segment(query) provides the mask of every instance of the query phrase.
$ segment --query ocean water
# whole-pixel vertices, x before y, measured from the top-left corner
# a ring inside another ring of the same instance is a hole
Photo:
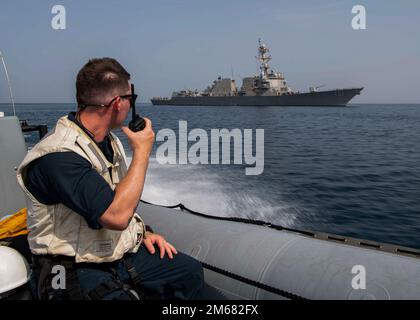
[[[200,127],[209,133],[211,129],[264,129],[265,160],[263,174],[255,176],[245,176],[245,165],[206,165],[160,164],[155,158],[155,150],[163,142],[156,142],[150,163],[143,196],[144,200],[159,204],[176,204],[181,202],[191,209],[213,215],[245,217],[262,220],[291,227],[320,231],[406,246],[420,249],[420,105],[353,105],[345,108],[335,107],[207,107],[156,106],[139,104],[138,111],[152,120],[155,133],[164,128],[171,128],[177,133],[180,120],[188,121],[188,130]],[[18,104],[16,109],[19,119],[26,119],[32,124],[47,124],[51,130],[57,119],[75,108],[74,104]],[[29,147],[37,142],[37,133],[24,135]],[[0,104],[0,110],[11,116],[10,105]],[[118,131],[125,147],[129,150],[127,139]]]

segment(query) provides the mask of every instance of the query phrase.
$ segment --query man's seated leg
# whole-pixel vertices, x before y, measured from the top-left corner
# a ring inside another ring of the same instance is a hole
[[[136,254],[127,255],[127,259],[130,259],[141,279],[141,286],[145,293],[150,292],[157,293],[163,299],[182,299],[186,300],[193,299],[200,295],[202,289],[204,284],[204,276],[201,263],[195,259],[181,252],[175,253],[173,259],[169,259],[166,253],[163,259],[160,258],[159,250],[157,246],[154,254],[149,253],[143,244]],[[124,272],[124,282],[129,281],[129,276],[127,272]]]

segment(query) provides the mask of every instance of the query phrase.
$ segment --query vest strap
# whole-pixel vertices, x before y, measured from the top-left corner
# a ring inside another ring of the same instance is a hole
[[[123,258],[123,262],[126,269],[128,273],[133,287],[138,294],[141,301],[143,299],[145,295],[141,287],[141,279],[140,275],[136,270],[134,265],[130,259],[130,257],[124,256]]]

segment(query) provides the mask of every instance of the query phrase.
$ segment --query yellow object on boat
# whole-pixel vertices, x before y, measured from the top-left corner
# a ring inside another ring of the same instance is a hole
[[[5,219],[0,221],[0,239],[15,237],[20,235],[24,235],[28,233],[27,224],[27,208],[23,208],[16,213]]]

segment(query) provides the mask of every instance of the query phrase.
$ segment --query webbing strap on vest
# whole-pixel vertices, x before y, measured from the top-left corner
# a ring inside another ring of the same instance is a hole
[[[130,257],[124,257],[123,259],[124,265],[128,273],[133,286],[133,287],[138,294],[141,301],[144,297],[144,293],[141,287],[141,278],[139,274],[136,270],[134,265],[130,259]]]
[[[81,300],[83,299],[80,287],[80,283],[79,280],[75,266],[74,267],[75,263],[74,261],[67,260],[63,260],[59,263],[65,268],[66,272],[66,287],[65,291],[67,295],[70,300]]]

